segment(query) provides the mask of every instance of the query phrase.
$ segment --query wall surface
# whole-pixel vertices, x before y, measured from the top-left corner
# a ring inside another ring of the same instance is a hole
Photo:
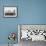
[[[7,39],[9,32],[16,32],[17,35],[18,30],[17,29],[17,25],[20,24],[46,24],[46,0],[0,0],[0,44],[7,44],[8,43],[8,39]],[[18,9],[18,16],[15,18],[4,18],[3,14],[3,10],[4,6],[16,6]],[[17,40],[16,38],[16,42],[17,44]]]
[[[18,18],[19,17],[15,18],[5,18],[3,14],[3,8],[6,6],[16,6],[17,8],[18,4],[18,0],[0,0],[0,44],[7,44],[9,42],[8,38],[8,34],[11,32],[16,32],[16,36],[18,33],[17,34],[18,31],[17,30]],[[15,42],[17,43],[17,41],[18,43],[17,38]]]

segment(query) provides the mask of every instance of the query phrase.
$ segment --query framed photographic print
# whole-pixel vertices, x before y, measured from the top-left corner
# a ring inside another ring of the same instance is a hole
[[[17,7],[4,7],[4,17],[16,17],[17,15]]]

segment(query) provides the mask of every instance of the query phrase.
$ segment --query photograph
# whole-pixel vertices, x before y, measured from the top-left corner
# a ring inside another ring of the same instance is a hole
[[[4,17],[16,17],[17,15],[17,8],[15,7],[4,7]]]

